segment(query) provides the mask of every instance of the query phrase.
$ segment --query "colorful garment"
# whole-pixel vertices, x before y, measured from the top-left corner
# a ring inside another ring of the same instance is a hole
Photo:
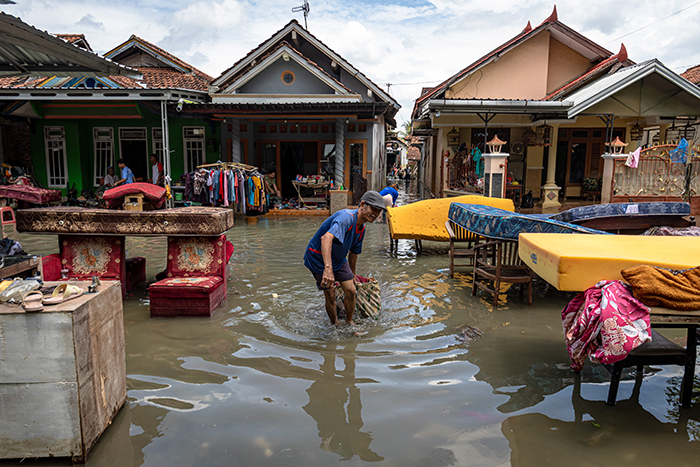
[[[477,178],[482,178],[484,175],[484,163],[481,152],[478,148],[474,148],[471,153],[473,162],[475,163],[475,170]]]
[[[633,152],[628,154],[627,161],[626,159],[625,165],[632,168],[637,168],[641,151],[641,147],[639,147]]]
[[[685,138],[682,138],[679,143],[676,149],[670,151],[669,154],[671,162],[676,163],[681,163],[686,164],[687,159],[689,144]]]
[[[572,363],[571,367],[576,371],[582,370],[587,354],[592,361],[609,364],[622,360],[635,348],[643,343],[651,340],[650,327],[649,308],[633,297],[629,285],[621,281],[602,281],[578,295],[562,310],[562,321],[566,344]]]

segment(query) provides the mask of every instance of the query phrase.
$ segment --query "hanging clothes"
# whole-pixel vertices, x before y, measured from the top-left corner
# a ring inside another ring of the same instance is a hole
[[[628,154],[627,161],[626,159],[625,165],[631,168],[637,168],[641,151],[641,147],[639,147],[633,152]]]
[[[475,171],[477,178],[482,178],[484,175],[484,163],[481,152],[479,148],[474,148],[471,153],[473,162],[475,163]]]

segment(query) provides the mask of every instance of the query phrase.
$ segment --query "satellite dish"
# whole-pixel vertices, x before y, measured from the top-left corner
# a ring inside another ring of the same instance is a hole
[[[307,18],[310,10],[310,6],[307,0],[304,0],[304,5],[302,6],[294,7],[292,8],[292,12],[304,12],[305,29],[308,29],[307,22]],[[1,3],[2,0],[0,0]]]

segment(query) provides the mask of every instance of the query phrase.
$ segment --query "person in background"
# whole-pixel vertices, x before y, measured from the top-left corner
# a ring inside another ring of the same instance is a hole
[[[107,174],[103,179],[102,186],[103,186],[105,190],[114,187],[117,180],[113,166],[109,166],[107,169]]]
[[[124,184],[129,184],[134,183],[134,177],[133,173],[130,168],[127,167],[123,159],[118,159],[117,164],[121,171],[121,179],[115,182],[113,186],[118,186]]]
[[[266,190],[271,196],[275,196],[281,199],[281,193],[276,183],[276,174],[275,170],[271,170],[264,178],[265,186]]]
[[[397,188],[398,187],[397,183],[392,183],[378,193],[383,197],[386,207],[393,206],[391,207],[396,207],[396,202],[398,197],[398,193]]]
[[[155,185],[164,186],[163,171],[163,165],[159,162],[156,154],[151,154],[150,157],[152,176],[147,182],[151,183]]]
[[[311,272],[316,280],[317,289],[324,291],[325,301],[325,308],[332,325],[338,325],[335,290],[335,281],[339,282],[345,294],[344,304],[346,312],[346,325],[354,325],[353,318],[356,301],[355,273],[357,259],[362,250],[362,246],[365,230],[365,222],[373,223],[381,213],[386,210],[382,197],[375,191],[367,191],[361,198],[358,209],[354,210],[347,209],[339,211],[326,219],[309,242],[304,257],[304,264]]]

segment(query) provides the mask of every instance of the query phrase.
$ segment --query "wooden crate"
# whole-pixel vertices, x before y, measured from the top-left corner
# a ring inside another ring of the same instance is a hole
[[[124,199],[124,205],[123,203],[124,210],[129,211],[144,211],[144,194],[134,194],[132,195],[126,195]]]
[[[126,382],[125,351],[121,286],[118,281],[103,281],[96,294],[87,294],[55,306],[46,306],[43,312],[26,313],[21,306],[0,304],[0,327],[3,331],[3,350],[0,354],[0,432],[0,458],[71,457],[74,462],[84,462],[88,452],[112,420],[126,400]],[[72,282],[87,291],[88,282]],[[45,285],[55,285],[60,282],[46,282]]]

